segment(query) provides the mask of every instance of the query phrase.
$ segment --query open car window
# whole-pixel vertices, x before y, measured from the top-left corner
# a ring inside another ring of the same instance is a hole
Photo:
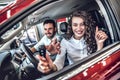
[[[24,9],[21,13],[17,13],[16,15],[12,17],[6,22],[3,25],[0,29],[2,30],[0,33],[0,51],[2,51],[7,50],[10,54],[13,50],[13,53],[14,51],[20,48],[11,48],[11,46],[14,41],[15,40],[19,40],[23,43],[27,45],[26,46],[30,48],[37,44],[45,34],[44,35],[44,31],[43,22],[47,19],[52,19],[56,21],[57,25],[57,30],[58,34],[62,35],[64,34],[65,35],[69,34],[71,30],[71,26],[69,24],[68,26],[67,32],[62,32],[60,28],[60,24],[64,22],[69,23],[70,17],[73,11],[80,10],[85,10],[89,12],[94,20],[96,21],[96,26],[100,27],[99,28],[99,30],[103,30],[108,36],[108,38],[104,43],[104,47],[102,50],[98,51],[83,59],[80,61],[74,63],[76,64],[65,66],[62,70],[54,72],[50,74],[38,77],[34,76],[36,80],[41,80],[52,79],[50,80],[56,79],[60,80],[61,79],[68,79],[72,80],[79,79],[83,80],[84,79],[89,79],[91,80],[95,78],[96,79],[97,79],[96,76],[101,75],[102,75],[102,71],[106,70],[107,68],[105,67],[109,67],[109,69],[114,66],[114,68],[116,74],[119,64],[119,60],[118,58],[120,50],[119,30],[118,31],[119,27],[114,27],[113,24],[110,19],[108,13],[104,7],[106,5],[103,5],[101,1],[97,0],[63,0],[53,1],[55,0],[45,1],[39,1],[39,0],[31,6]],[[26,68],[26,64],[24,64],[24,61],[26,61],[28,66],[28,64],[31,65],[30,60],[21,58],[22,62],[18,65],[16,65],[20,67],[16,69],[15,70],[24,68],[25,70],[31,70],[28,68]],[[5,62],[4,60],[1,60],[1,64]],[[33,75],[37,75],[37,74],[33,72]],[[109,74],[108,77],[109,77],[113,74]],[[116,65],[111,66],[112,63]],[[5,26],[5,29],[2,29],[2,27],[4,28]],[[1,52],[0,54],[5,54]],[[91,76],[93,77],[89,78],[87,78]],[[30,72],[28,71],[27,75]],[[80,74],[78,77],[77,74]],[[1,67],[0,65],[0,69],[1,71]],[[118,24],[114,25],[117,26]],[[7,60],[11,60],[11,57],[10,59]],[[120,20],[118,19],[117,19],[118,21]],[[117,66],[116,64],[114,63],[117,63]],[[31,78],[30,75],[29,78]],[[11,19],[12,21],[9,20]],[[7,58],[2,58],[5,59]],[[9,75],[8,73],[7,76]],[[9,22],[9,26],[8,24]],[[22,64],[22,68],[21,67]],[[93,69],[93,73],[92,71]],[[77,79],[76,77],[77,75]]]

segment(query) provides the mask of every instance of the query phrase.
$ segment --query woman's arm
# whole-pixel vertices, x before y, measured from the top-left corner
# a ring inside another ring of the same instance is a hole
[[[104,31],[100,30],[99,31],[97,26],[96,28],[95,37],[97,45],[97,51],[102,49],[105,41],[108,37],[106,33]]]

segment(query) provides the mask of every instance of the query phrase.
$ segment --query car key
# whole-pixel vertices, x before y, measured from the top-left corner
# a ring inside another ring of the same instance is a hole
[[[39,49],[39,51],[40,55],[44,57],[45,59],[46,57],[46,49],[44,45],[41,45]]]

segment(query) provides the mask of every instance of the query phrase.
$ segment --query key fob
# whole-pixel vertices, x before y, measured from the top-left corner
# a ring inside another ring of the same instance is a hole
[[[46,57],[46,49],[44,45],[41,45],[39,49],[39,51],[40,55],[44,57],[45,59]]]

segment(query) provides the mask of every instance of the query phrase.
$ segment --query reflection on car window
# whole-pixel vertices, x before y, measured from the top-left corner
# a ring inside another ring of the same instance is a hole
[[[0,37],[4,39],[5,39],[12,33],[19,27],[20,27],[20,23],[16,24],[13,28],[9,30],[4,34]]]
[[[33,26],[29,29],[24,31],[23,35],[20,39],[22,42],[29,45],[30,44],[36,44],[37,40],[37,39],[34,27],[36,26]]]

